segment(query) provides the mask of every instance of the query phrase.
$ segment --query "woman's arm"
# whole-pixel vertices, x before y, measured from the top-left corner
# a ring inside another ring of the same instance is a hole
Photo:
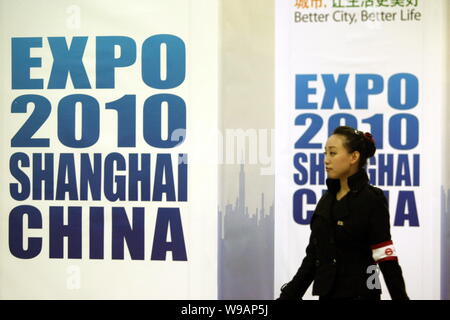
[[[386,198],[380,189],[375,189],[377,194],[376,198],[370,218],[370,222],[369,239],[372,250],[373,261],[378,264],[382,273],[391,297],[394,300],[409,300],[406,290],[401,268],[398,262],[398,258],[391,238],[390,229],[390,222],[388,204]]]
[[[312,233],[310,237],[309,243],[306,249],[306,256],[303,260],[301,265],[292,280],[286,284],[282,286],[280,296],[277,300],[301,300],[304,294],[313,281],[316,267],[315,264],[316,255],[315,252],[315,246],[313,243],[313,238]]]

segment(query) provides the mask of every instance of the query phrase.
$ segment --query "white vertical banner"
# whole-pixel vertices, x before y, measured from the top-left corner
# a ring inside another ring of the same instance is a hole
[[[444,1],[414,0],[410,1],[280,0],[276,2],[276,149],[275,244],[275,295],[279,294],[280,285],[292,279],[303,259],[310,234],[309,221],[317,203],[326,188],[323,151],[326,139],[338,125],[348,125],[372,133],[376,141],[377,150],[367,167],[370,183],[382,189],[388,199],[391,219],[391,232],[405,279],[407,291],[411,299],[438,299],[440,287],[440,191],[442,183],[442,154],[444,102],[445,42],[445,18]],[[382,280],[382,299],[390,299],[389,294]],[[313,299],[310,288],[304,299]]]
[[[130,1],[8,1],[0,0],[0,66],[3,75],[0,85],[0,123],[2,138],[0,142],[0,299],[213,299],[217,297],[217,140],[218,1],[202,0]]]

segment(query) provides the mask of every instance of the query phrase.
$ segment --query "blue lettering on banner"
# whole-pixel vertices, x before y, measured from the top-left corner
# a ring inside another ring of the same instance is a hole
[[[132,217],[132,225],[131,227],[127,217],[125,208],[112,208],[112,259],[124,259],[124,243],[126,239],[130,254],[132,259],[143,260],[144,258],[144,208],[133,208]]]
[[[325,190],[318,193],[307,186],[324,185],[326,180],[323,152],[313,151],[323,148],[323,143],[317,141],[316,137],[325,125],[329,137],[335,128],[343,124],[356,128],[362,123],[370,126],[370,131],[376,140],[377,154],[369,160],[367,171],[371,183],[383,189],[389,201],[389,193],[396,192],[398,195],[394,213],[393,225],[401,227],[406,226],[414,227],[419,225],[419,214],[416,202],[416,192],[420,184],[420,155],[413,151],[419,144],[419,119],[411,111],[419,104],[419,81],[415,75],[408,73],[399,73],[391,75],[387,80],[380,74],[297,74],[295,78],[295,110],[310,110],[310,112],[300,113],[295,120],[295,125],[302,128],[303,132],[293,146],[296,150],[293,159],[294,171],[293,180],[300,188],[293,193],[293,218],[296,223],[303,225],[309,224],[316,204]],[[371,96],[380,95],[386,91],[386,102],[391,108],[400,112],[388,118],[382,113],[371,115],[365,118],[358,117],[352,113],[338,111],[359,110],[369,110]],[[331,115],[327,119],[312,110],[328,110],[336,108],[340,109]],[[350,99],[347,87],[350,81],[354,81],[354,100]],[[387,143],[398,153],[382,153]],[[322,100],[317,94],[319,87],[324,88]],[[393,192],[389,187],[396,187]],[[387,128],[387,135],[383,129]]]
[[[183,238],[183,233],[180,215],[179,208],[159,208],[156,223],[152,252],[152,260],[166,260],[166,252],[171,251],[173,260],[183,261],[187,260],[186,250]],[[166,241],[169,228],[171,231],[172,241]]]
[[[20,94],[11,101],[11,116],[28,113],[27,118],[10,139],[11,148],[20,148],[9,157],[9,169],[12,180],[9,184],[9,196],[20,203],[9,212],[9,246],[12,256],[21,259],[35,258],[41,253],[44,240],[48,241],[49,259],[80,259],[86,256],[82,251],[82,239],[89,237],[89,259],[105,259],[105,202],[159,202],[150,260],[167,260],[167,252],[172,252],[172,260],[187,261],[180,207],[164,207],[164,203],[188,202],[188,153],[171,154],[166,152],[181,145],[186,139],[187,106],[183,98],[169,91],[184,83],[186,76],[186,47],[182,38],[169,34],[156,34],[145,39],[140,48],[133,38],[125,36],[68,37],[15,37],[11,39],[11,90],[43,90],[41,94]],[[126,260],[126,249],[131,260],[144,260],[146,246],[144,242],[146,209],[142,207],[129,208],[114,206],[110,210],[112,224],[111,235],[111,259]],[[126,94],[113,101],[103,101],[94,96],[85,94],[68,94],[55,100],[47,98],[44,90],[83,89],[116,89],[118,76],[127,77],[127,69],[135,65],[139,58],[141,63],[140,79],[147,87],[165,92],[155,92],[140,101],[144,101],[142,106],[136,106],[136,94]],[[71,149],[95,148],[102,139],[112,139],[118,148],[136,148],[137,137],[142,137],[144,142],[154,149],[165,149],[165,153],[125,153],[70,152]],[[49,51],[47,55],[53,59],[48,79],[32,77],[32,69],[42,68],[42,57],[31,54],[34,47]],[[102,116],[103,112],[117,114],[115,132],[101,136]],[[89,46],[95,46],[95,81],[87,70],[83,59]],[[55,201],[98,202],[102,205],[88,207],[73,205],[54,206]],[[48,210],[25,203],[34,200],[53,201]],[[89,233],[84,232],[82,221],[83,213],[89,216]],[[57,121],[52,133],[41,128],[50,121]],[[36,234],[41,230],[41,236],[26,237],[26,229],[35,229]],[[137,111],[142,112],[143,126],[136,126]],[[60,144],[66,152],[56,153],[48,149]],[[167,124],[162,124],[163,106],[167,106]],[[48,234],[43,229],[43,216],[48,217]],[[76,116],[76,110],[80,110],[80,116]],[[44,152],[39,152],[36,148],[43,148]]]
[[[82,88],[87,89],[91,87],[82,59],[88,38],[89,37],[73,37],[72,42],[69,49],[64,37],[49,37],[48,40],[52,54],[54,59],[48,85],[48,89],[65,89],[67,80],[69,73],[75,88]]]
[[[28,229],[42,229],[42,218],[38,209],[32,206],[26,205],[21,205],[16,207],[11,211],[9,219],[9,244],[10,252],[16,257],[22,259],[30,259],[36,257],[41,252],[42,246],[42,239],[37,237],[29,237],[26,249],[23,246],[23,217],[26,215],[28,219]]]
[[[121,67],[128,67],[135,63],[136,59],[136,44],[133,39],[126,37],[96,37],[96,48],[97,46],[96,55],[96,88],[115,88],[115,69]],[[121,54],[119,58],[115,58],[115,48],[117,45],[120,49]]]
[[[182,84],[185,80],[186,62],[186,50],[184,42],[178,37],[170,34],[162,34],[149,37],[142,44],[142,80],[148,86],[155,89],[172,89]],[[63,37],[48,37],[48,41],[53,59],[52,70],[48,82],[47,89],[66,89],[69,74],[75,89],[86,89],[91,87],[82,58],[88,41],[88,37],[73,37],[70,45],[67,44],[67,39]],[[95,38],[96,48],[96,89],[115,88],[115,72],[117,68],[124,68],[132,66],[136,62],[137,52],[137,46],[133,38],[121,36],[99,36]],[[44,79],[31,79],[30,68],[40,68],[43,60],[39,57],[31,57],[31,48],[43,48],[43,37],[18,37],[12,39],[12,89],[44,89]],[[166,71],[165,77],[161,77],[161,46],[165,46],[167,54]],[[120,57],[116,58],[115,53],[116,47],[120,48]]]
[[[104,259],[104,207],[90,207],[89,222],[90,227],[89,234],[89,259]]]
[[[12,38],[12,89],[43,89],[43,79],[31,79],[30,70],[33,67],[41,67],[42,63],[42,59],[39,57],[31,57],[31,48],[42,48],[42,38],[38,37],[33,37],[31,38]]]
[[[63,258],[64,237],[68,239],[68,258],[75,259],[80,259],[82,255],[81,248],[82,230],[81,226],[82,214],[81,216],[82,208],[80,207],[68,207],[68,223],[64,225],[64,207],[60,206],[50,206],[50,225],[49,229],[50,233],[49,237],[50,239],[50,258]]]
[[[67,256],[70,259],[82,259],[82,225],[83,207],[68,206],[68,223],[64,223],[65,208],[61,206],[49,206],[49,232],[48,236],[49,248],[49,258],[56,259],[61,259]],[[112,259],[119,260],[125,260],[125,243],[132,260],[144,260],[145,250],[145,231],[144,227],[145,207],[132,207],[132,216],[130,222],[125,207],[111,207],[112,226],[111,237]],[[174,207],[170,208],[157,208],[156,222],[150,260],[157,261],[166,261],[167,252],[171,252],[173,261],[187,261],[187,255],[180,212],[179,208]],[[40,237],[32,237],[24,238],[24,229],[42,229],[43,225],[42,220],[43,215],[39,209],[33,206],[25,205],[19,205],[12,210],[9,217],[9,244],[11,255],[21,259],[30,259],[38,256],[42,249],[44,239],[46,235],[42,233]],[[89,207],[89,259],[104,259],[104,207]],[[67,253],[64,252],[64,241],[67,237]],[[27,216],[28,224],[23,224],[23,216]],[[166,241],[170,234],[171,241]],[[23,246],[23,239],[28,244]]]
[[[27,153],[19,152],[12,155],[10,159],[10,172],[16,181],[9,184],[10,195],[14,200],[21,201],[27,200],[88,201],[102,201],[103,197],[112,202],[119,201],[187,202],[187,175],[187,154],[176,155],[160,153],[155,155],[131,153],[127,158],[119,153],[111,153],[106,155],[82,153],[76,157],[71,153],[61,153],[57,158],[51,153],[42,154],[33,152],[31,161]],[[177,168],[178,175],[174,176],[174,164]],[[76,170],[75,161],[80,163],[79,170]],[[153,162],[156,170],[151,170]],[[33,167],[27,170],[31,162]],[[56,193],[52,192],[56,184]],[[26,171],[30,171],[29,176]]]
[[[309,189],[299,189],[294,193],[293,198],[293,216],[295,221],[299,224],[309,224],[311,220],[312,216],[314,212],[313,210],[305,210],[303,204],[314,205],[317,201],[316,195],[314,191]],[[302,214],[306,211],[306,217]]]
[[[393,108],[400,110],[406,110],[414,108],[418,103],[418,78],[412,74],[406,73],[399,73],[391,76],[388,80],[387,91],[387,103]],[[336,101],[338,109],[352,109],[346,90],[350,74],[339,74],[337,77],[332,74],[322,74],[321,77],[324,89],[324,93],[321,105],[321,109],[333,109]],[[354,78],[355,86],[355,102],[354,109],[369,109],[369,96],[381,94],[384,88],[384,80],[381,75],[371,74],[356,74]],[[317,94],[317,88],[316,83],[319,75],[313,74],[297,74],[295,80],[295,109],[318,109],[318,103],[310,102],[309,97]],[[407,97],[402,104],[402,96]],[[406,84],[403,91],[402,83]]]

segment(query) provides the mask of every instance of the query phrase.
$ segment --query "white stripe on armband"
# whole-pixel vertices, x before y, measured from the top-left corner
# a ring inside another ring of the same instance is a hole
[[[394,248],[392,240],[382,242],[371,246],[373,260],[377,263],[382,261],[391,260],[398,260],[395,248]]]

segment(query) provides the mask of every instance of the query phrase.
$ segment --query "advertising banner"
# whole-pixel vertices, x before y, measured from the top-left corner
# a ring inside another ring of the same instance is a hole
[[[275,290],[292,278],[301,264],[310,235],[309,224],[316,205],[326,188],[326,175],[323,155],[326,140],[337,126],[347,125],[365,132],[371,132],[375,139],[377,150],[367,167],[370,183],[382,189],[389,203],[392,236],[403,271],[408,293],[412,299],[439,299],[440,289],[440,191],[442,183],[442,143],[444,135],[444,90],[442,85],[445,71],[445,18],[444,1],[335,1],[276,1],[276,107],[275,236]],[[382,280],[383,299],[389,299],[389,294]],[[311,288],[304,297],[311,298]]]
[[[0,119],[2,136],[0,150],[1,213],[0,220],[0,299],[117,299],[184,299],[215,298],[217,294],[217,180],[217,143],[214,134],[217,130],[217,1],[138,1],[4,1],[0,1],[1,99]]]

